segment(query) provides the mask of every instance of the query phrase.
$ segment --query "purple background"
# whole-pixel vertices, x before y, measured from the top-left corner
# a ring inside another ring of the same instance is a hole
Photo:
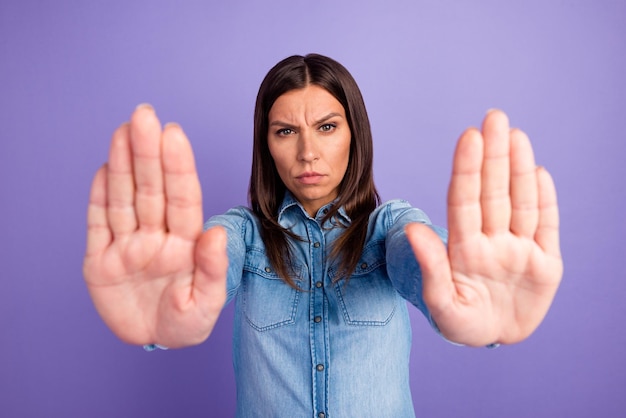
[[[559,191],[565,273],[563,284],[544,323],[532,337],[518,345],[493,350],[452,347],[436,336],[413,308],[414,347],[410,368],[416,410],[420,416],[617,417],[626,411],[626,269],[625,170],[626,72],[626,1],[577,0],[523,1],[318,1],[284,0],[271,2],[217,1],[0,1],[0,9],[0,321],[0,417],[229,417],[234,411],[234,381],[231,362],[232,305],[227,308],[212,337],[199,347],[150,354],[117,341],[97,316],[87,295],[81,272],[88,191],[93,173],[106,159],[110,134],[140,102],[152,102],[163,121],[180,121],[193,142],[203,186],[206,217],[246,201],[250,159],[253,103],[258,86],[269,67],[287,55],[317,52],[333,56],[349,68],[361,86],[371,116],[376,148],[375,169],[377,184],[384,199],[403,197],[427,211],[436,223],[445,224],[445,198],[453,147],[460,132],[468,125],[479,124],[487,108],[500,107],[508,111],[513,125],[524,128],[533,140],[538,162],[552,171]]]

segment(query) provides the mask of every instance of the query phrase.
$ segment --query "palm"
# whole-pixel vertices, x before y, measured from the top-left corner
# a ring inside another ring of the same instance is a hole
[[[453,174],[448,197],[449,242],[447,252],[427,229],[415,224],[408,229],[408,236],[424,272],[424,297],[433,317],[445,336],[452,340],[471,345],[482,345],[493,342],[510,343],[526,338],[539,325],[550,305],[560,281],[562,269],[558,240],[558,213],[554,188],[550,176],[545,170],[536,168],[529,141],[521,131],[510,131],[505,114],[495,111],[486,116],[482,133],[470,129],[461,137],[455,155]]]
[[[173,347],[201,342],[210,332],[224,302],[226,269],[225,238],[222,230],[212,230],[202,235],[202,214],[200,189],[189,144],[181,130],[175,126],[167,127],[163,132],[151,108],[142,107],[135,112],[130,124],[122,125],[114,134],[108,164],[99,170],[92,186],[88,218],[88,240],[84,266],[85,279],[96,307],[107,325],[123,340],[138,344],[157,343]]]

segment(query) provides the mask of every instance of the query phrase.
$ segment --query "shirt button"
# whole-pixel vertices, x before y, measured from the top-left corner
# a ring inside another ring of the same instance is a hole
[[[316,370],[320,372],[324,370],[324,366],[323,364],[319,364],[316,366]]]
[[[319,248],[320,246],[320,242],[316,242],[312,245],[316,248]]]
[[[321,288],[323,285],[321,281],[317,281],[315,284],[316,288]]]
[[[269,267],[265,267],[265,272],[270,273],[271,272],[271,268]]]
[[[361,265],[361,269],[366,269],[368,266],[368,264],[366,263],[362,263]]]
[[[325,418],[325,414],[323,412],[319,412],[321,413],[318,413],[318,418]]]
[[[314,318],[314,322],[316,323],[320,323],[322,319],[321,316],[317,316]]]

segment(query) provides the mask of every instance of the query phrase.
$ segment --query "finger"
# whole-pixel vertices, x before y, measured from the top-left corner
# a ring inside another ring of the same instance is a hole
[[[537,230],[535,236],[535,240],[540,247],[547,253],[557,258],[561,258],[559,236],[559,216],[557,198],[555,186],[553,180],[548,171],[541,167],[537,168],[539,217]]]
[[[449,260],[445,246],[441,240],[433,230],[426,225],[418,223],[411,223],[405,227],[407,237],[422,271],[423,297],[432,315],[435,316],[440,312],[445,310],[453,301],[455,293],[455,288],[452,279]]]
[[[212,312],[216,314],[221,310],[226,300],[226,278],[228,266],[227,245],[227,234],[223,227],[215,227],[209,229],[200,236],[196,249],[196,269],[194,277],[193,290],[193,298],[207,308],[208,312]]]
[[[109,161],[107,165],[107,214],[109,223],[112,231],[115,236],[121,236],[133,232],[137,227],[137,223],[134,202],[134,195],[135,191],[130,143],[130,133],[129,124],[123,124],[114,132],[109,153]]]
[[[452,175],[448,195],[448,225],[451,243],[461,241],[475,234],[481,233],[482,227],[482,215],[480,203],[481,177],[481,169],[483,150],[483,144],[481,134],[475,129],[468,129],[460,138],[454,154]]]
[[[111,242],[112,236],[107,217],[106,200],[107,202],[107,168],[105,164],[97,171],[92,183],[89,200],[87,218],[87,236],[86,255],[87,257],[98,254],[105,250]]]
[[[506,114],[498,110],[492,110],[486,116],[483,123],[482,132],[484,140],[484,156],[482,172],[481,202],[483,217],[483,233],[490,234],[505,231],[509,231],[511,208],[509,192],[510,171],[509,152],[509,122]]]
[[[134,179],[136,189],[135,194],[135,208],[139,227],[148,230],[160,229],[164,228],[165,197],[163,183],[163,174],[161,156],[161,126],[152,107],[148,105],[140,105],[135,111],[131,118],[130,134]]]
[[[196,169],[192,148],[186,136],[180,127],[175,124],[168,124],[165,128],[163,134],[163,163],[166,199],[166,219],[168,230],[172,233],[187,239],[195,241],[202,230],[202,206],[201,189]]]
[[[513,233],[517,235],[532,238],[536,231],[539,213],[538,212],[538,190],[536,168],[532,147],[530,142],[525,133],[516,129],[512,129],[510,134],[511,138],[511,206],[512,210],[510,228]]]

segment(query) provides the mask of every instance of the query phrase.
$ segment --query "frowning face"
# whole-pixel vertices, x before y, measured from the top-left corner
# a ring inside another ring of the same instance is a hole
[[[343,106],[327,90],[315,85],[310,85],[302,89],[288,91],[277,99],[270,110],[268,118],[268,146],[279,175],[286,187],[306,210],[309,215],[314,216],[321,207],[334,200],[337,196],[349,162],[351,134]]]

